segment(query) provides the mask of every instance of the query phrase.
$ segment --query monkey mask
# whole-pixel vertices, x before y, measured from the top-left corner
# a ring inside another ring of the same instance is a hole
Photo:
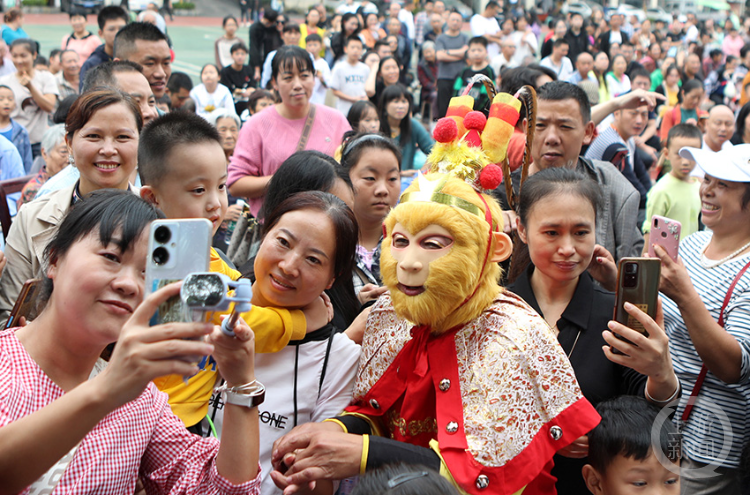
[[[385,219],[385,236],[382,247],[381,268],[384,284],[389,288],[395,311],[402,317],[415,324],[430,325],[433,333],[441,333],[455,326],[474,319],[493,301],[501,289],[498,283],[501,268],[496,263],[507,259],[511,251],[511,240],[502,231],[502,219],[499,205],[490,197],[477,192],[463,180],[443,174],[433,173],[420,177],[402,195],[401,202]]]
[[[512,246],[509,237],[502,232],[501,206],[485,192],[497,187],[502,179],[502,168],[491,162],[504,159],[507,153],[507,145],[520,109],[520,101],[507,94],[497,94],[493,101],[488,119],[480,112],[470,111],[471,96],[452,98],[447,117],[438,121],[433,134],[437,142],[428,158],[431,168],[426,176],[420,175],[401,197],[400,203],[385,219],[381,259],[381,270],[384,284],[389,288],[395,312],[415,325],[430,325],[432,333],[438,334],[476,318],[499,294],[500,267],[496,264],[510,257]]]

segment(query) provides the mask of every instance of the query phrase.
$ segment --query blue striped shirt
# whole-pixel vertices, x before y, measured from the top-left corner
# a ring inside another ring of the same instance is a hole
[[[692,460],[735,468],[739,466],[742,448],[750,439],[750,421],[748,417],[748,405],[750,401],[750,273],[745,273],[737,284],[724,314],[726,331],[732,335],[740,344],[742,355],[740,381],[734,384],[724,383],[709,371],[691,415],[683,431],[683,454]],[[709,232],[697,232],[680,243],[680,253],[695,288],[712,317],[717,321],[724,298],[735,276],[750,259],[750,255],[741,256],[711,269],[704,268],[700,263],[702,252],[713,234]],[[675,420],[679,420],[701,369],[702,361],[695,349],[685,324],[675,303],[663,295],[663,305],[666,331],[670,341],[670,349],[674,368],[683,388],[683,394],[675,415]]]

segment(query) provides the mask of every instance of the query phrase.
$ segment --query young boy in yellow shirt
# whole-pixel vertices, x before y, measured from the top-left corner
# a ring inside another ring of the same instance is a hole
[[[158,118],[144,129],[140,137],[138,153],[139,172],[143,186],[140,191],[141,197],[158,207],[169,219],[192,218],[205,218],[212,222],[214,235],[222,223],[228,204],[226,183],[227,177],[226,159],[217,130],[202,117],[184,112],[173,112]],[[255,334],[256,352],[262,353],[275,352],[283,348],[291,340],[303,339],[308,329],[314,330],[328,323],[328,311],[325,303],[320,297],[308,307],[298,310],[253,306],[251,311],[242,315]],[[203,369],[185,383],[182,376],[170,375],[154,381],[158,388],[169,395],[169,401],[174,413],[181,418],[188,428],[197,425],[205,415],[217,377],[214,363],[209,359]],[[225,274],[235,281],[242,275],[226,263],[215,249],[211,248],[210,271]],[[215,314],[217,324],[220,315]]]

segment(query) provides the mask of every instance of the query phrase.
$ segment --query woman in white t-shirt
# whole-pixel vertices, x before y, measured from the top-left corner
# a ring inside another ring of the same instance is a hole
[[[518,66],[522,66],[529,65],[524,61],[528,57],[536,57],[537,47],[537,39],[529,26],[526,18],[522,16],[516,22],[516,30],[511,36],[516,47],[516,51],[513,57],[513,63]]]
[[[623,54],[618,54],[613,57],[611,64],[611,71],[607,73],[605,76],[611,97],[615,98],[631,90],[631,83],[629,77],[625,72],[628,64]]]
[[[10,49],[13,62],[18,72],[0,77],[0,84],[8,86],[13,92],[16,102],[16,106],[10,117],[27,129],[34,157],[39,156],[41,139],[48,126],[48,119],[56,105],[59,92],[55,77],[47,71],[34,70],[33,64],[37,54],[36,45],[31,39],[16,39],[11,45]]]
[[[219,83],[220,78],[218,68],[213,64],[208,63],[204,66],[201,72],[201,79],[202,83],[194,87],[190,92],[190,96],[194,101],[196,105],[196,114],[206,117],[213,111],[219,108],[224,108],[228,111],[235,112],[235,109],[232,95],[229,89],[225,86]]]

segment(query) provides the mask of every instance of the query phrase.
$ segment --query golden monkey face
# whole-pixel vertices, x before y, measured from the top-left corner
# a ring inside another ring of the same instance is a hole
[[[487,243],[487,233],[479,221],[470,222],[472,215],[451,207],[429,203],[407,203],[398,206],[393,212],[392,222],[386,222],[388,235],[383,242],[381,261],[381,270],[384,284],[389,288],[394,308],[399,315],[413,323],[437,326],[459,307],[474,290],[478,283]]]
[[[473,204],[480,212],[436,201],[408,198],[393,209],[385,220],[385,237],[382,244],[381,269],[384,284],[388,287],[396,314],[415,324],[430,325],[436,334],[476,317],[485,308],[490,305],[500,289],[497,283],[501,271],[497,262],[508,256],[501,256],[503,251],[509,253],[510,241],[504,234],[490,233],[490,227],[483,214],[488,207],[493,219],[502,219],[499,205],[490,197],[480,197],[472,187],[462,180],[438,174],[429,174],[413,183],[406,192],[423,192],[429,197],[437,186],[439,192],[458,201],[459,205]],[[502,223],[496,228],[502,230]]]
[[[417,296],[425,291],[425,284],[428,278],[430,263],[448,254],[453,244],[453,237],[447,230],[439,225],[431,225],[415,234],[410,232],[403,224],[397,223],[394,227],[392,234],[391,254],[397,263],[397,271],[398,289],[407,296]]]

